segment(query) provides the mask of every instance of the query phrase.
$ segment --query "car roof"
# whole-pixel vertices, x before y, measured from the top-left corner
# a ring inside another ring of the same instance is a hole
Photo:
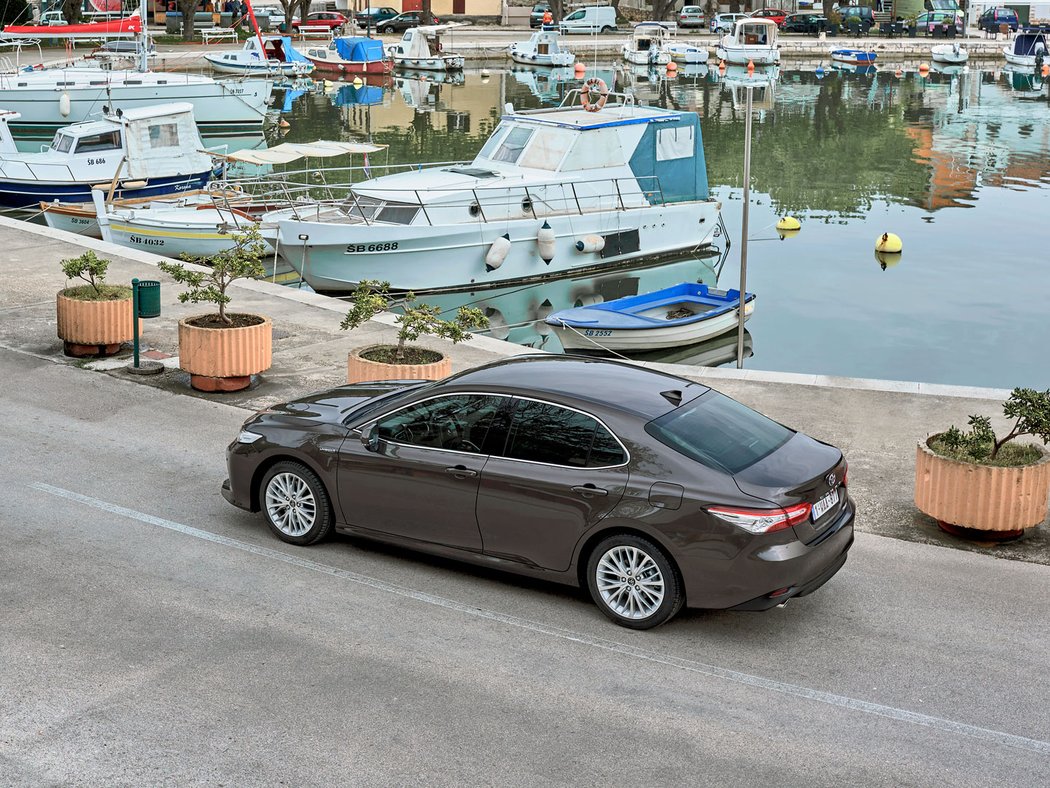
[[[547,395],[557,399],[598,405],[607,410],[617,410],[650,420],[671,411],[682,402],[690,400],[709,390],[707,386],[675,376],[640,366],[584,356],[541,354],[519,356],[495,362],[466,371],[444,381],[438,388],[478,389],[540,397]]]

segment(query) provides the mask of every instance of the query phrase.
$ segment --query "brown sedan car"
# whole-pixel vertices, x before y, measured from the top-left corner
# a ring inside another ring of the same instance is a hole
[[[665,622],[683,606],[762,610],[812,592],[839,571],[853,540],[854,506],[846,491],[847,465],[839,450],[792,430],[703,385],[631,365],[576,357],[543,355],[500,361],[437,382],[393,381],[345,386],[277,406],[250,418],[228,450],[229,477],[222,494],[237,507],[263,512],[273,532],[284,541],[307,546],[335,529],[527,575],[585,587],[604,614],[621,625],[643,630]]]

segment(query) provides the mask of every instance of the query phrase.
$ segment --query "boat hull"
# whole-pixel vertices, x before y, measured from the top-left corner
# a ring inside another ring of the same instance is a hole
[[[220,230],[221,219],[207,226],[202,225],[179,227],[168,225],[160,225],[146,221],[127,220],[114,217],[110,222],[111,242],[123,247],[142,250],[177,259],[184,255],[207,258],[234,247],[236,243],[229,230]],[[236,232],[237,228],[233,226],[232,231]]]
[[[1033,55],[1034,56],[1015,55],[1010,49],[1004,49],[1003,53],[1007,62],[1011,64],[1029,67],[1033,69],[1037,67],[1037,57]]]
[[[90,202],[92,187],[100,184],[97,180],[89,183],[47,184],[37,181],[25,182],[0,180],[0,206],[11,208],[34,208],[40,201]],[[203,188],[213,175],[210,170],[202,173],[153,178],[140,181],[143,185],[134,187],[118,186],[114,193],[114,199],[138,198],[163,195]]]
[[[746,65],[750,62],[757,66],[778,64],[780,60],[780,50],[764,46],[735,46],[719,44],[716,50],[717,59],[724,60],[729,64],[740,65]]]
[[[247,75],[263,77],[278,75],[283,76],[302,76],[314,71],[313,67],[301,62],[272,63],[266,64],[260,62],[239,64],[234,61],[224,61],[207,52],[204,56],[212,69],[217,72],[227,74]]]
[[[676,46],[672,45],[667,50],[673,60],[680,63],[689,64],[706,64],[709,58],[709,51],[705,48]]]
[[[435,58],[428,58],[394,57],[394,64],[400,68],[427,71],[455,71],[462,70],[465,65],[465,57],[457,55],[452,55]]]
[[[855,50],[836,50],[831,53],[831,57],[833,61],[854,65],[873,65],[878,55],[874,52],[866,52]]]
[[[576,59],[574,54],[567,52],[562,52],[550,55],[532,54],[519,52],[512,50],[509,52],[512,61],[522,64],[545,67],[559,67],[570,66],[574,64]]]
[[[341,224],[306,220],[279,219],[276,232],[267,239],[315,291],[347,292],[363,280],[386,280],[395,290],[483,289],[517,281],[539,279],[578,270],[600,269],[633,260],[671,254],[710,245],[719,220],[718,202],[710,200],[627,210],[555,215],[508,221],[431,226],[421,225]],[[546,219],[555,233],[555,255],[548,264],[538,254],[537,233]],[[510,236],[510,248],[500,266],[487,271],[486,255],[494,242],[505,233]],[[603,235],[607,247],[601,252],[579,252],[575,243],[589,235]]]
[[[626,61],[636,65],[667,65],[672,59],[670,54],[661,50],[657,50],[641,51],[630,49],[625,46],[622,50],[622,56]]]
[[[735,309],[722,315],[687,326],[644,329],[608,329],[576,328],[552,323],[556,335],[566,351],[607,349],[624,352],[657,350],[692,345],[714,338],[737,328],[739,323]],[[750,310],[745,316],[745,323],[751,316]]]
[[[264,80],[220,81],[203,83],[182,81],[176,74],[162,86],[152,82],[140,85],[117,83],[106,86],[106,72],[99,70],[99,78],[104,84],[58,88],[41,86],[20,89],[13,75],[0,75],[0,107],[20,113],[21,117],[9,123],[11,130],[20,136],[51,136],[55,130],[73,123],[87,120],[98,114],[105,105],[125,110],[146,107],[166,102],[183,101],[193,104],[196,121],[202,132],[220,135],[229,135],[244,132],[258,134],[266,116],[267,102],[272,91],[272,83]],[[62,96],[69,97],[68,114],[62,115]]]
[[[327,60],[304,54],[314,65],[316,73],[351,76],[356,75],[385,75],[391,73],[392,69],[391,61],[387,60],[360,62]]]
[[[968,52],[963,49],[958,49],[953,45],[940,45],[932,47],[931,54],[931,58],[933,62],[941,63],[951,65],[958,65],[965,64],[968,60]]]

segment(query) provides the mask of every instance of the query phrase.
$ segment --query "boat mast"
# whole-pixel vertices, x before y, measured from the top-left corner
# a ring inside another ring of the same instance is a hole
[[[148,30],[148,13],[146,0],[140,0],[139,12],[140,18],[140,22],[139,45],[140,49],[139,58],[139,71],[144,73],[148,71],[148,43],[149,39]]]

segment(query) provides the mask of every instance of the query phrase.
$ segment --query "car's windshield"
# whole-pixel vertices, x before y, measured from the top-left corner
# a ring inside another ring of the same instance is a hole
[[[785,443],[794,435],[793,431],[738,402],[715,391],[708,391],[690,402],[648,423],[645,428],[648,433],[665,445],[680,453],[709,467],[735,474],[749,467],[767,456]]]
[[[342,420],[344,425],[348,425],[352,422],[358,422],[395,401],[400,397],[425,391],[437,385],[441,381],[432,381],[422,385],[413,385],[403,389],[398,389],[365,401],[345,412]]]

